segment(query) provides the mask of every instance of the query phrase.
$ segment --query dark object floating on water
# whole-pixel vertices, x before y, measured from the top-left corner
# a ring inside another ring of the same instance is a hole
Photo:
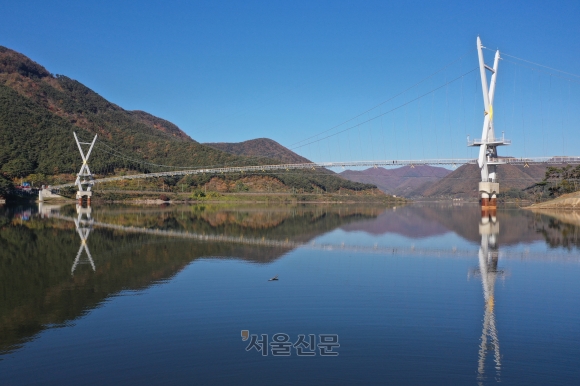
[[[278,275],[276,275],[276,276],[268,280],[269,281],[278,281]]]

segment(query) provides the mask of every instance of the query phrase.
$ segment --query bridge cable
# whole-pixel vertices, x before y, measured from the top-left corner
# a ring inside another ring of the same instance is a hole
[[[580,78],[580,75],[579,75],[561,70],[538,63],[528,60],[503,52],[501,52],[501,56],[506,56],[531,64],[548,69],[554,71],[560,72],[560,73],[575,77]],[[494,50],[484,47],[486,49],[491,51],[495,51]]]
[[[547,119],[546,117],[547,123],[546,121],[547,130],[551,130],[551,120],[552,100],[552,76],[550,73],[549,82],[548,98],[547,103],[548,104],[547,111]],[[564,155],[564,153],[561,154]]]
[[[502,58],[504,62],[513,64],[519,66],[549,74],[551,74],[554,76],[567,81],[575,83],[580,84],[580,80],[575,79],[557,74],[552,73],[548,71],[546,71],[540,68],[537,68],[527,65],[506,59]]]
[[[450,141],[452,137],[451,121],[449,111],[449,84],[447,84],[446,87],[446,110],[445,117],[446,123],[448,127],[450,135]],[[452,143],[451,148],[452,158],[454,158],[454,150],[453,145]]]
[[[567,124],[569,127],[570,123],[570,107],[571,89],[571,85],[572,84],[568,83],[568,96],[567,107],[566,118]]]
[[[467,133],[467,126],[464,122],[465,118],[465,114],[464,93],[464,80],[462,76],[461,85],[461,112],[459,115],[459,128],[464,127],[464,135],[466,139]],[[466,147],[466,157],[469,158],[469,149],[470,148]],[[462,60],[461,63],[461,68],[460,72],[462,72]]]
[[[431,101],[431,113],[430,122],[434,123],[435,122],[439,123],[440,120],[436,120],[436,121],[433,119],[434,115],[434,105],[435,93],[434,93],[430,96],[432,96]],[[435,135],[436,144],[435,149],[436,147],[436,154],[437,158],[439,158],[439,154],[438,137],[437,133],[438,131],[436,127],[433,131]]]
[[[326,133],[354,120],[384,104],[394,99],[426,81],[447,68],[461,59],[471,52],[471,49],[458,58],[454,60],[425,78],[414,84],[408,88],[404,90],[384,101],[359,114],[358,115],[343,122],[328,129],[318,133],[317,134],[294,143],[289,146],[290,147],[309,140],[322,134]]]
[[[398,141],[397,131],[396,129],[394,115],[392,118],[392,126],[395,139],[395,144],[396,154],[397,160],[399,157],[399,149],[400,147]]]
[[[464,74],[440,86],[433,90],[427,92],[416,98],[414,98],[398,106],[391,109],[386,112],[373,117],[361,123],[357,123],[357,124],[342,130],[336,133],[328,135],[318,140],[308,142],[312,143],[323,140],[342,133],[352,129],[360,126],[379,117],[390,113],[402,108],[438,90],[443,88],[452,83],[460,79],[464,76],[478,69],[478,67],[476,67]],[[292,150],[304,147],[309,144],[307,143],[301,145],[290,148]]]
[[[382,136],[383,148],[383,153],[385,161],[387,159],[387,155],[385,139],[384,119],[384,118],[385,117],[381,116],[380,124]],[[382,105],[380,108],[380,113],[382,113]]]
[[[376,156],[374,150],[374,145],[372,137],[372,123],[369,123],[369,126],[370,140],[372,159],[376,159]]]
[[[409,134],[408,123],[408,104],[405,108],[404,113],[405,111],[405,133]],[[411,159],[413,158],[411,152],[411,136],[409,135],[407,135],[409,148],[409,159]]]
[[[546,147],[544,117],[544,116],[543,94],[541,88],[541,75],[539,71],[538,72],[538,89],[540,104],[540,112],[541,130],[543,139],[542,143],[543,151],[544,158],[546,155]]]
[[[521,105],[522,125],[522,130],[524,142],[524,157],[527,158],[527,147],[526,134],[525,123],[524,104],[524,98],[521,98]],[[519,89],[523,92],[523,84],[526,82],[521,82],[522,84]]]
[[[426,159],[425,150],[424,136],[423,129],[421,102],[421,100],[418,101],[419,117],[419,123],[421,139],[422,147],[423,159]]]
[[[516,87],[517,71],[517,67],[515,66],[513,67],[514,71],[514,74],[513,91],[511,99],[512,99],[512,110],[511,127],[514,128],[515,128],[515,105]]]
[[[154,167],[166,168],[183,169],[187,170],[192,169],[197,169],[217,167],[223,167],[223,164],[213,165],[205,165],[185,166],[181,166],[158,164],[137,159],[129,157],[117,150],[105,144],[104,142],[97,140],[96,145],[105,146],[108,150],[101,148],[99,149],[102,151],[109,154],[127,161],[130,161],[145,165],[156,166]],[[238,162],[234,162],[232,166],[246,166],[239,162],[245,162],[250,163],[254,160],[263,159],[269,159],[275,161],[277,161],[268,156],[250,156],[246,157]]]

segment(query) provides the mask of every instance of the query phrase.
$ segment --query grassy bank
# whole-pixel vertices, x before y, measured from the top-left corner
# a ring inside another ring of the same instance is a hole
[[[203,195],[187,193],[164,192],[114,191],[95,191],[93,198],[93,202],[131,202],[157,204],[161,204],[165,202],[178,202],[221,203],[278,203],[282,204],[289,203],[370,203],[403,204],[408,202],[407,200],[381,194],[375,194],[364,192],[367,194],[342,194],[334,193],[320,194],[298,193],[226,193],[210,192]]]

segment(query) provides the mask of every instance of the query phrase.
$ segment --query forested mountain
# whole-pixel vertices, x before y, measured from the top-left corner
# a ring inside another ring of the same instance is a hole
[[[9,178],[25,177],[33,173],[47,176],[61,174],[73,175],[80,168],[81,159],[73,139],[73,131],[86,141],[90,141],[96,133],[99,139],[90,159],[91,170],[95,173],[105,175],[114,173],[116,169],[127,169],[143,172],[170,170],[174,167],[231,166],[249,164],[275,164],[281,161],[261,157],[257,158],[243,157],[200,144],[192,139],[172,123],[142,111],[128,111],[108,101],[79,82],[62,75],[53,75],[43,67],[21,54],[0,45],[0,173]],[[273,175],[284,183],[309,190],[315,185],[331,192],[341,188],[360,190],[369,189],[373,186],[347,181],[327,171],[298,171],[288,175],[281,173]]]
[[[224,142],[216,143],[205,143],[203,144],[216,149],[224,151],[230,154],[253,157],[264,157],[278,160],[284,163],[309,163],[311,161],[297,154],[273,140],[266,138],[260,138],[237,143],[228,143]]]

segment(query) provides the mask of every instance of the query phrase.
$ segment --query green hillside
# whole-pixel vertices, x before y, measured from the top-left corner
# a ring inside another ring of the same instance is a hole
[[[297,154],[276,142],[267,138],[259,138],[237,143],[204,143],[204,145],[226,152],[230,154],[245,156],[276,159],[284,163],[310,163],[311,161]]]
[[[39,183],[54,181],[54,176],[59,176],[60,180],[73,179],[81,164],[81,159],[73,139],[73,131],[86,141],[90,141],[96,133],[99,139],[90,159],[92,173],[106,176],[122,171],[153,172],[172,170],[176,167],[229,166],[255,164],[275,164],[281,161],[261,157],[254,159],[224,152],[196,142],[173,124],[142,111],[128,111],[108,101],[79,82],[62,75],[53,75],[40,65],[21,54],[0,45],[0,173],[9,179],[29,177]],[[330,192],[338,189],[367,190],[374,186],[347,181],[328,171],[298,171],[300,172],[269,174],[287,185],[309,190],[315,185]],[[189,183],[196,183],[190,177]]]

